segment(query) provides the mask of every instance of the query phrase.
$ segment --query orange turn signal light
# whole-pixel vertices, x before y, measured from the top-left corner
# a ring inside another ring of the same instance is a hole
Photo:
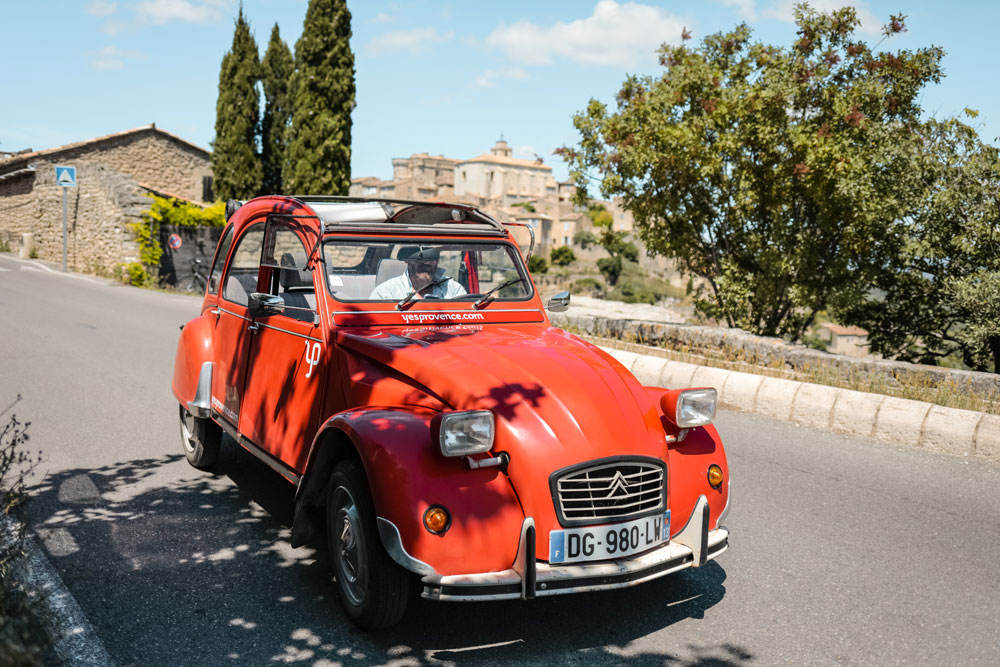
[[[720,467],[716,464],[709,465],[707,477],[709,483],[714,489],[718,489],[721,485],[723,481],[723,473]]]
[[[447,510],[443,506],[436,505],[430,507],[424,512],[423,521],[426,529],[431,532],[439,535],[445,533],[450,526],[450,516]]]

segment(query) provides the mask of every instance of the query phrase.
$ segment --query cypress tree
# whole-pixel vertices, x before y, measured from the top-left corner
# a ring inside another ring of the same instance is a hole
[[[294,70],[294,62],[289,46],[280,38],[279,27],[276,22],[273,28],[266,52],[261,64],[263,88],[265,103],[261,126],[263,180],[260,194],[281,194],[283,190],[282,171],[286,157],[289,128],[291,117],[291,101],[289,97],[289,82]]]
[[[292,78],[292,127],[284,176],[285,189],[300,194],[347,194],[350,186],[351,116],[355,101],[354,56],[350,48],[351,16],[344,0],[310,0],[302,34],[295,47],[296,71]]]
[[[258,192],[261,186],[262,170],[256,142],[259,119],[259,96],[256,85],[260,77],[260,66],[257,46],[248,24],[244,18],[241,4],[236,24],[231,50],[223,57],[220,73],[215,131],[216,135],[213,143],[212,164],[214,176],[213,188],[217,198],[224,200],[250,198]]]

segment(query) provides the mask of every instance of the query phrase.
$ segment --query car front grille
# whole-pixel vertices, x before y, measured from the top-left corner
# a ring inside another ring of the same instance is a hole
[[[615,458],[593,461],[556,472],[552,477],[551,484],[555,506],[561,524],[567,526],[627,520],[665,510],[666,500],[666,471],[664,463],[656,459]]]

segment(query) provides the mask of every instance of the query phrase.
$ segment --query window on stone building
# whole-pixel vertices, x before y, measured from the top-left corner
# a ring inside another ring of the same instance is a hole
[[[209,202],[214,201],[213,184],[213,176],[202,176],[202,201]]]

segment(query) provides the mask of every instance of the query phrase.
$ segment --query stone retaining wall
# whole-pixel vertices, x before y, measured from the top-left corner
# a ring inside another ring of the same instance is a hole
[[[933,386],[946,383],[962,389],[968,389],[983,397],[1000,396],[1000,375],[891,361],[872,357],[854,357],[832,354],[789,343],[779,339],[756,336],[737,329],[677,324],[665,324],[574,315],[570,313],[549,314],[551,321],[557,326],[570,328],[590,335],[665,348],[669,350],[697,355],[709,360],[740,361],[749,365],[807,374],[826,368],[839,377],[863,380],[873,378],[888,384],[890,388],[906,383]]]
[[[955,455],[970,456],[1000,462],[1000,415],[948,408],[929,403],[697,365],[607,347],[603,349],[630,370],[644,385],[674,388],[709,386],[718,390],[720,407],[762,415],[807,426]]]

